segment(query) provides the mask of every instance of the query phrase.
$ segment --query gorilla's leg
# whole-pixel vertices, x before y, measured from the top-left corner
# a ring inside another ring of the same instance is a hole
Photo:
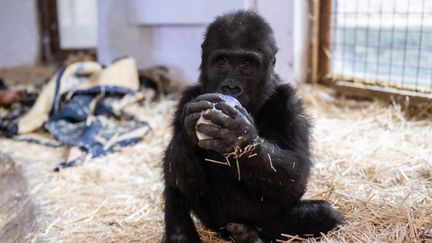
[[[231,223],[227,224],[226,229],[229,233],[229,237],[233,242],[238,243],[261,243],[265,242],[261,240],[256,229],[253,227],[248,225],[237,223]]]
[[[337,225],[343,223],[343,216],[327,202],[322,200],[304,200],[298,202],[288,213],[271,222],[262,226],[260,234],[265,238],[273,239],[276,238],[281,238],[280,234],[284,233],[292,235],[298,235],[303,237],[320,236],[320,233],[326,233],[332,229]]]
[[[190,209],[180,193],[174,189],[166,187],[165,190],[165,235],[163,241],[167,243],[194,242],[201,242],[198,234],[195,228],[194,224],[190,215]]]

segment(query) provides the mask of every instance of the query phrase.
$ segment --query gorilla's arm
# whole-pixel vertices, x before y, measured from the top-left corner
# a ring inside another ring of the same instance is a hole
[[[242,121],[245,126],[252,126],[245,136],[248,138],[247,144],[255,144],[255,149],[253,153],[257,155],[251,157],[245,156],[238,159],[239,169],[237,168],[235,159],[231,159],[232,168],[235,172],[240,171],[240,178],[256,196],[260,197],[264,200],[284,201],[289,204],[297,202],[305,191],[310,166],[309,149],[309,124],[304,115],[301,102],[296,97],[293,89],[286,85],[279,87],[276,91],[253,118],[249,117],[250,122]],[[218,137],[217,131],[211,135],[217,138],[206,142],[200,141],[200,146],[209,149],[215,150],[220,149],[220,145],[229,138],[229,132],[222,128],[218,133],[225,133]],[[238,137],[238,128],[233,132]],[[206,131],[205,125],[199,130]],[[221,126],[226,126],[227,124],[218,123]],[[217,122],[217,118],[211,120]]]
[[[257,146],[256,150],[257,156],[250,158],[243,158],[240,162],[240,169],[246,174],[251,174],[250,178],[245,178],[245,180],[251,190],[259,193],[271,200],[284,200],[290,204],[298,201],[303,194],[304,194],[311,164],[309,150],[309,124],[304,113],[302,105],[296,96],[294,91],[289,85],[284,85],[277,88],[276,92],[262,108],[255,120],[257,128],[259,132],[258,138],[255,138]]]
[[[201,242],[190,215],[191,206],[186,199],[185,196],[193,194],[195,190],[199,190],[201,188],[188,188],[192,186],[203,186],[205,179],[202,175],[201,165],[199,165],[200,159],[198,156],[200,148],[193,145],[185,132],[183,125],[183,106],[197,95],[198,89],[194,88],[190,88],[184,92],[173,121],[173,137],[169,145],[166,150],[163,160],[163,164],[165,185],[164,197],[165,203],[165,242]]]
[[[261,196],[262,200],[269,200],[283,202],[290,206],[298,201],[305,192],[309,168],[309,159],[300,152],[293,149],[283,149],[269,140],[261,138],[258,140],[255,150],[256,156],[249,158],[245,157],[239,159],[239,169],[241,178],[247,185],[250,191],[254,192],[256,196]],[[233,169],[238,170],[233,160],[230,164],[234,164]]]

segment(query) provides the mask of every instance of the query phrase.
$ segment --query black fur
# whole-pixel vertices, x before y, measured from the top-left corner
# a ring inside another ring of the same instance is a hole
[[[230,235],[225,226],[231,223],[243,225],[254,239],[258,236],[265,241],[281,238],[280,233],[295,234],[304,236],[313,235],[329,231],[342,221],[342,216],[325,201],[300,200],[305,192],[311,163],[309,148],[309,123],[303,112],[302,104],[296,96],[292,87],[287,84],[281,85],[273,70],[274,66],[274,57],[277,51],[271,27],[254,12],[240,11],[219,17],[209,26],[202,48],[202,58],[200,83],[184,91],[178,106],[173,123],[173,136],[164,156],[165,202],[165,222],[166,226],[164,238],[166,242],[199,242],[200,240],[190,215],[192,211],[205,226],[219,232],[223,235]],[[257,155],[251,158],[243,157],[239,159],[241,175],[239,180],[236,166],[226,166],[206,161],[205,159],[225,161],[221,148],[215,145],[213,149],[205,149],[199,146],[196,138],[185,130],[186,107],[194,102],[195,98],[205,93],[223,92],[223,85],[233,85],[239,88],[230,95],[236,96],[249,113],[244,115],[252,122],[241,121],[250,125],[257,134],[251,133]],[[212,55],[219,50],[228,50],[228,55],[231,59],[225,76],[213,70]],[[248,69],[242,75],[235,72],[237,56],[249,55],[248,50],[259,56],[253,60],[253,70]],[[236,232],[243,237],[237,240],[241,242],[249,237]]]

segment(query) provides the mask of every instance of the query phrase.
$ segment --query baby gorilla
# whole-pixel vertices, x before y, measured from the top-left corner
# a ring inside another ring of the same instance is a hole
[[[173,137],[164,155],[165,242],[201,242],[190,214],[191,212],[206,226],[237,242],[266,242],[282,238],[281,233],[304,236],[318,236],[329,231],[342,222],[342,217],[328,202],[319,200],[300,200],[305,191],[311,165],[309,146],[309,124],[304,114],[302,104],[289,84],[281,84],[274,70],[277,49],[271,27],[256,13],[248,11],[239,11],[218,17],[208,28],[202,47],[202,58],[199,83],[184,91],[173,120]],[[239,104],[229,104],[225,95],[229,95],[238,100]],[[208,122],[196,124],[202,115]],[[196,133],[205,134],[206,139],[198,139]]]

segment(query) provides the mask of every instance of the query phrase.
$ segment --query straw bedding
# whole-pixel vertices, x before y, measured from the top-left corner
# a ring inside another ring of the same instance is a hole
[[[301,87],[300,92],[313,125],[313,141],[314,167],[305,198],[327,199],[343,212],[347,223],[321,238],[324,242],[344,241],[349,242],[391,242],[432,241],[432,113],[430,107],[423,107],[415,111],[405,109],[399,105],[349,99],[335,96],[328,90],[320,87],[306,85]],[[28,236],[28,241],[39,242],[159,242],[163,231],[162,192],[163,188],[160,164],[162,153],[170,138],[170,118],[174,109],[175,101],[166,99],[159,103],[152,104],[138,112],[143,116],[147,116],[154,129],[141,143],[105,157],[92,160],[73,168],[56,173],[52,171],[57,162],[62,161],[65,152],[64,148],[49,148],[0,138],[0,152],[10,155],[21,169],[28,181],[29,194],[36,207],[38,230]],[[221,242],[215,234],[200,227],[200,233],[205,242]]]

